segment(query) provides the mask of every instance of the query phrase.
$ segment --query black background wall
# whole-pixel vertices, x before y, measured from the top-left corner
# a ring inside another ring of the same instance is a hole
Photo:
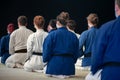
[[[87,25],[86,18],[89,14],[90,13],[97,13],[100,19],[100,21],[99,26],[106,22],[115,18],[114,15],[114,0],[1,0],[0,3],[0,37],[6,34],[7,34],[6,28],[9,23],[11,22],[15,24],[15,28],[19,28],[17,26],[17,20],[18,16],[23,15],[27,16],[28,18],[28,28],[32,29],[34,31],[36,30],[33,27],[33,20],[34,16],[39,15],[45,16],[44,17],[46,21],[45,27],[47,27],[48,23],[50,19],[56,18],[56,17],[61,11],[65,11],[69,12],[70,15],[72,19],[74,19],[77,23],[77,27],[75,31],[80,34],[85,30],[87,29]]]

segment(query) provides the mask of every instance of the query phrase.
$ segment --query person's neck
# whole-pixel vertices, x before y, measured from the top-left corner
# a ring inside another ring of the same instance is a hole
[[[44,30],[42,28],[38,28],[35,30]]]
[[[27,27],[24,25],[19,25],[19,27]]]
[[[64,26],[60,24],[59,26],[61,27],[65,27]]]
[[[57,27],[57,28],[61,28],[65,26],[61,25],[60,23]]]
[[[89,28],[93,27],[94,25],[93,24],[89,24]]]
[[[44,28],[40,27],[39,27],[35,25],[34,27],[36,30],[40,30]]]

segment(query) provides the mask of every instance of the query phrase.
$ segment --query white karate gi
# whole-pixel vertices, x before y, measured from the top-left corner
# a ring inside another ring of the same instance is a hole
[[[20,64],[24,64],[26,59],[26,55],[28,54],[24,53],[20,52],[22,53],[15,53],[15,51],[23,49],[27,49],[27,44],[26,46],[27,40],[29,35],[33,33],[34,32],[28,29],[24,26],[20,26],[17,30],[13,31],[11,35],[10,36],[9,48],[9,52],[11,55],[12,56],[8,57],[8,60],[7,58],[5,65],[6,63],[6,66],[11,68],[15,67],[16,63]]]
[[[27,58],[29,58],[29,60],[24,64],[24,68],[26,71],[30,71],[43,70],[44,66],[43,59],[42,61],[42,56],[38,55],[31,54],[34,52],[42,53],[43,49],[42,45],[43,45],[44,40],[48,34],[48,33],[43,30],[44,29],[40,29],[38,30],[34,33],[30,35],[27,41]]]

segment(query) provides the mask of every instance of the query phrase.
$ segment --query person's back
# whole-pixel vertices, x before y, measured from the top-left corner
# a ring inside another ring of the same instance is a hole
[[[43,71],[44,67],[43,59],[42,58],[43,48],[42,44],[43,46],[43,42],[46,37],[48,33],[43,30],[45,21],[44,18],[45,17],[40,16],[35,16],[34,19],[33,23],[34,21],[34,26],[36,30],[36,32],[32,34],[28,37],[27,44],[27,59],[28,59],[24,65],[24,69],[27,71]]]
[[[11,34],[10,38],[9,47],[9,53],[12,54],[6,61],[6,66],[9,67],[14,68],[14,67],[18,68],[22,68],[23,65],[26,59],[27,45],[26,46],[28,37],[31,33],[34,33],[32,31],[26,28],[27,24],[27,17],[25,16],[21,16],[19,17],[18,18],[18,26],[20,28],[16,30]]]
[[[98,70],[100,70],[102,68],[103,71],[103,68],[102,67],[105,67],[104,70],[104,73],[100,74],[102,75],[101,78],[105,77],[104,76],[105,74],[107,79],[108,77],[110,75],[107,75],[109,71],[112,75],[114,76],[112,76],[108,79],[107,80],[119,80],[120,78],[118,79],[119,73],[116,72],[120,72],[120,67],[119,69],[120,61],[120,56],[119,58],[120,54],[119,55],[120,51],[120,45],[118,45],[120,39],[119,34],[120,36],[120,26],[119,28],[120,22],[120,16],[115,20],[111,21],[101,26],[101,27],[98,32],[97,36],[99,36],[99,39],[98,37],[94,40],[96,40],[93,47],[93,51],[91,52],[93,52],[92,61],[92,68],[91,70],[94,75]],[[99,33],[102,31],[102,32],[100,35]],[[111,70],[112,65],[113,67]],[[102,36],[105,35],[104,37]],[[102,79],[105,80],[106,80],[106,79]],[[105,46],[102,46],[103,45]],[[99,50],[96,50],[97,49]],[[98,56],[100,57],[97,57]]]
[[[94,40],[95,39],[97,30],[96,27],[98,23],[98,18],[97,14],[91,13],[87,18],[89,29],[83,32],[80,37],[79,40],[79,47],[80,57],[83,56],[84,56],[82,59],[82,65],[83,69],[85,69],[90,70],[91,62],[92,47]],[[84,51],[83,49],[84,47]]]
[[[11,37],[10,41],[11,39],[10,44],[11,45],[15,46],[14,47],[14,51],[16,51],[22,49],[26,49],[26,45],[28,37],[31,33],[34,33],[32,31],[28,29],[24,26],[20,26],[19,29],[17,29],[12,33],[10,37]],[[15,53],[11,50],[13,49],[10,49],[10,54],[11,54]],[[14,39],[14,40],[13,41],[13,39]],[[13,43],[14,43],[14,44],[13,45]],[[11,47],[10,46],[10,48],[11,48]]]
[[[97,29],[93,27],[85,31],[81,34],[81,38],[84,36],[86,36],[86,40],[84,45],[85,47],[84,53],[88,53],[91,52],[92,48],[92,45],[96,36],[97,30]],[[81,40],[80,43],[82,42]]]
[[[7,32],[8,34],[2,37],[1,40],[1,45],[0,49],[1,55],[1,63],[5,64],[6,59],[10,56],[9,51],[9,43],[10,35],[14,30],[14,24],[10,23],[11,24],[8,24],[7,28]]]
[[[119,77],[120,71],[120,56],[119,58],[120,54],[119,55],[120,51],[120,47],[119,42],[120,38],[119,34],[120,36],[120,0],[115,0],[115,9],[116,17],[118,17],[114,20],[108,22],[102,25],[100,29],[99,29],[94,43],[92,53],[93,51],[92,60],[92,65],[91,70],[93,75],[97,73],[96,72],[100,70],[101,68],[102,70],[101,75],[101,79],[104,80],[120,80],[120,75]]]
[[[75,34],[69,31],[68,30],[65,26],[66,24],[66,17],[64,18],[62,17],[66,15],[66,13],[61,13],[57,18],[57,22],[56,24],[58,29],[50,33],[49,34],[46,38],[43,45],[43,61],[46,62],[47,62],[47,67],[46,74],[47,74],[54,77],[63,78],[70,77],[71,75],[75,75],[75,64],[79,55],[78,51],[79,43],[78,39]],[[57,64],[57,68],[56,66]]]
[[[76,37],[77,38],[76,35],[74,33],[68,31],[66,27],[58,28],[57,30],[50,34],[49,34],[53,36],[54,39],[53,40],[55,39],[54,47],[56,48],[53,50],[54,53],[58,53],[59,54],[59,53],[62,54],[62,53],[64,54],[64,53],[66,53],[66,52],[71,52],[71,53],[74,53],[74,50],[73,50],[75,46],[72,46],[73,44],[77,43],[75,41],[77,41]],[[73,39],[75,39],[74,41]],[[64,46],[63,48],[62,46]],[[64,45],[64,44],[66,44]],[[68,41],[68,42],[67,41]],[[59,45],[59,46],[58,46]],[[71,46],[71,47],[70,47]]]

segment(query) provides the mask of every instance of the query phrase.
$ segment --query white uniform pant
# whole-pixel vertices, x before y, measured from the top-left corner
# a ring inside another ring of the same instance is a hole
[[[33,71],[42,72],[44,67],[45,63],[43,63],[42,56],[34,55],[33,54],[27,62],[26,60],[26,63],[24,65],[24,70],[32,72],[30,71]]]
[[[96,72],[93,76],[91,72],[85,77],[85,80],[101,80],[101,71],[103,70],[98,70],[100,71]]]
[[[27,55],[26,53],[16,53],[14,54],[13,54],[7,58],[6,62],[5,63],[6,66],[10,68],[13,68],[16,64],[16,63],[20,64],[24,64],[26,59]]]

